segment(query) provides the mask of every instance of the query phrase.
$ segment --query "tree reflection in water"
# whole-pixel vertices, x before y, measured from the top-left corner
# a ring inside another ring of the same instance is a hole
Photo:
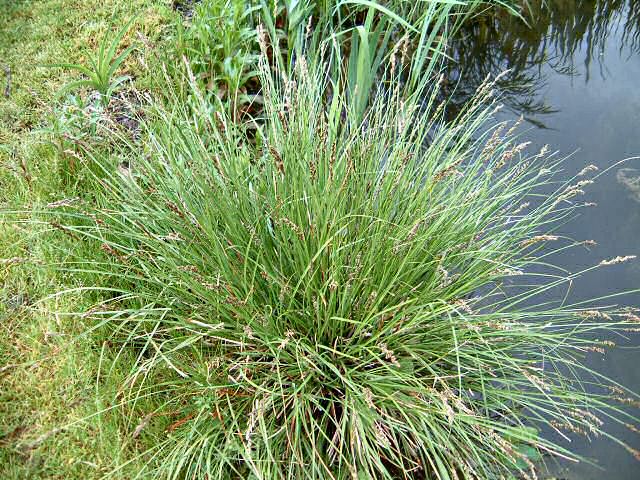
[[[499,82],[505,107],[524,117],[531,123],[544,128],[543,116],[556,111],[541,99],[540,93],[546,84],[543,67],[550,68],[560,75],[577,76],[575,62],[584,61],[585,81],[589,80],[595,66],[603,76],[602,55],[609,38],[614,35],[622,55],[640,53],[640,2],[633,0],[523,0],[523,19],[517,18],[503,10],[488,9],[466,23],[451,42],[450,54],[456,62],[447,62],[442,95],[450,99],[450,112],[453,116],[477,88],[489,76],[494,77],[508,70]]]

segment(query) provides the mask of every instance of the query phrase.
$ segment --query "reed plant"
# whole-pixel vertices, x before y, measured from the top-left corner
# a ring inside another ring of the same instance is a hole
[[[136,357],[118,400],[131,412],[148,409],[130,422],[149,449],[130,461],[145,461],[145,474],[170,479],[463,479],[536,478],[537,463],[546,456],[578,459],[562,442],[574,434],[605,435],[607,422],[634,424],[635,418],[612,402],[637,403],[637,395],[583,367],[582,359],[613,346],[602,335],[638,329],[640,318],[633,309],[594,308],[587,303],[570,305],[552,296],[579,276],[551,266],[549,256],[590,244],[561,237],[556,226],[582,208],[590,168],[570,183],[556,180],[561,161],[546,150],[529,152],[513,126],[493,123],[497,106],[492,81],[485,82],[453,121],[445,122],[446,103],[437,103],[438,75],[424,76],[410,96],[404,95],[394,63],[387,65],[391,88],[373,97],[366,109],[355,108],[339,59],[299,56],[290,71],[280,71],[269,60],[269,46],[259,32],[263,49],[258,68],[264,101],[264,119],[251,137],[221,109],[215,116],[192,78],[195,106],[178,103],[150,112],[145,127],[145,154],[127,152],[130,168],[116,173],[106,168],[99,180],[103,189],[98,205],[63,206],[66,231],[96,254],[66,264],[66,271],[88,276],[92,284],[79,290],[100,290],[105,297],[84,315],[126,357]],[[597,260],[592,268],[609,268],[632,257]]]
[[[375,95],[375,83],[380,81],[381,65],[390,62],[393,55],[400,61],[398,45],[403,45],[403,53],[411,52],[416,64],[404,65],[410,74],[404,83],[406,93],[414,93],[422,77],[430,75],[435,65],[447,56],[447,38],[459,30],[470,18],[499,5],[507,13],[520,18],[528,9],[528,3],[511,0],[447,0],[408,2],[402,1],[381,2],[364,0],[283,0],[205,0],[197,5],[186,26],[180,21],[177,26],[177,56],[170,63],[182,65],[182,58],[187,58],[192,74],[203,88],[205,95],[226,99],[223,105],[235,120],[245,120],[261,108],[260,82],[256,70],[259,48],[255,32],[258,25],[263,26],[273,43],[269,50],[270,62],[284,72],[292,68],[298,55],[313,56],[318,52],[334,49],[346,64],[346,75],[351,86],[351,103],[365,110],[370,95]]]

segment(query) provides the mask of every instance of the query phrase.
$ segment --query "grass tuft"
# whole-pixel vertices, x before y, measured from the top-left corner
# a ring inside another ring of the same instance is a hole
[[[107,208],[69,207],[67,229],[103,254],[66,267],[73,272],[97,276],[96,286],[107,298],[84,315],[109,331],[111,342],[137,358],[121,390],[129,409],[150,401],[156,408],[141,419],[134,431],[148,442],[146,472],[161,478],[353,479],[358,478],[503,478],[513,474],[536,479],[535,463],[547,454],[575,459],[575,455],[548,435],[553,430],[565,439],[571,434],[606,435],[605,422],[631,423],[632,417],[610,402],[613,391],[622,403],[637,397],[580,366],[583,355],[612,346],[596,339],[604,332],[635,328],[632,311],[595,309],[549,301],[548,295],[577,277],[549,266],[547,256],[581,244],[561,238],[553,228],[582,206],[579,200],[588,179],[570,185],[553,180],[561,162],[546,151],[527,153],[527,144],[514,136],[515,128],[489,128],[496,108],[492,82],[485,83],[453,123],[443,123],[445,106],[436,104],[437,88],[407,99],[393,91],[375,97],[364,115],[352,115],[349,88],[326,79],[326,64],[299,57],[290,77],[274,74],[263,56],[259,68],[265,112],[256,138],[223,114],[211,116],[206,101],[199,110],[179,104],[156,112],[146,131],[146,155],[132,158],[127,173],[103,173]]]

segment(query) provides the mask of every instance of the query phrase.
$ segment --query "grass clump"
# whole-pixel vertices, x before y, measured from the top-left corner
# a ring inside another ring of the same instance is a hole
[[[580,366],[581,355],[610,346],[596,338],[599,333],[627,328],[637,318],[632,311],[603,311],[551,302],[543,295],[574,279],[546,265],[545,243],[560,242],[557,251],[577,245],[554,234],[552,227],[580,206],[575,201],[588,181],[558,185],[554,195],[542,195],[559,164],[544,151],[528,155],[511,130],[487,128],[494,110],[491,83],[485,84],[453,123],[443,123],[445,105],[435,105],[436,89],[405,99],[394,90],[376,97],[364,117],[348,114],[351,104],[340,83],[327,80],[326,65],[299,58],[289,78],[272,73],[264,56],[259,69],[266,109],[256,142],[222,113],[212,116],[204,99],[201,112],[179,105],[157,112],[146,131],[146,155],[131,158],[129,171],[102,179],[109,206],[69,211],[71,232],[103,251],[102,258],[83,258],[69,269],[96,276],[108,298],[84,314],[111,332],[110,341],[137,358],[121,392],[130,408],[151,400],[154,406],[135,429],[148,446],[144,471],[158,478],[438,479],[536,477],[534,464],[543,454],[576,457],[544,432],[604,434],[604,421],[632,422],[632,418],[608,402],[612,390],[634,402],[635,397]]]

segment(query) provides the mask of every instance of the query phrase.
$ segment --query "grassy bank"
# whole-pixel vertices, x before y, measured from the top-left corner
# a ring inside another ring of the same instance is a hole
[[[83,308],[87,300],[83,295],[68,296],[63,300],[43,300],[49,295],[69,286],[69,279],[47,264],[58,262],[70,247],[66,239],[45,226],[26,223],[13,223],[3,216],[0,220],[0,395],[0,477],[8,479],[39,478],[97,478],[120,463],[133,448],[131,436],[117,416],[104,414],[83,421],[78,428],[65,430],[61,428],[95,413],[115,397],[116,383],[97,381],[98,365],[106,360],[92,338],[78,336],[87,326],[81,319],[53,313]],[[151,41],[160,41],[171,12],[159,2],[141,1],[130,2],[106,1],[71,2],[58,0],[38,2],[2,0],[0,4],[0,57],[4,71],[0,104],[0,201],[2,210],[31,210],[33,206],[54,202],[64,196],[75,197],[75,187],[65,175],[66,160],[50,142],[54,139],[47,131],[52,123],[56,94],[73,76],[72,72],[44,66],[64,62],[85,62],[86,53],[96,48],[96,39],[113,25],[121,24],[136,14],[140,15],[135,29]],[[123,68],[136,77],[141,88],[148,84],[145,78],[148,74],[140,60],[144,56],[137,54]],[[140,41],[133,33],[126,41]],[[131,474],[123,472],[121,478],[131,478]]]

